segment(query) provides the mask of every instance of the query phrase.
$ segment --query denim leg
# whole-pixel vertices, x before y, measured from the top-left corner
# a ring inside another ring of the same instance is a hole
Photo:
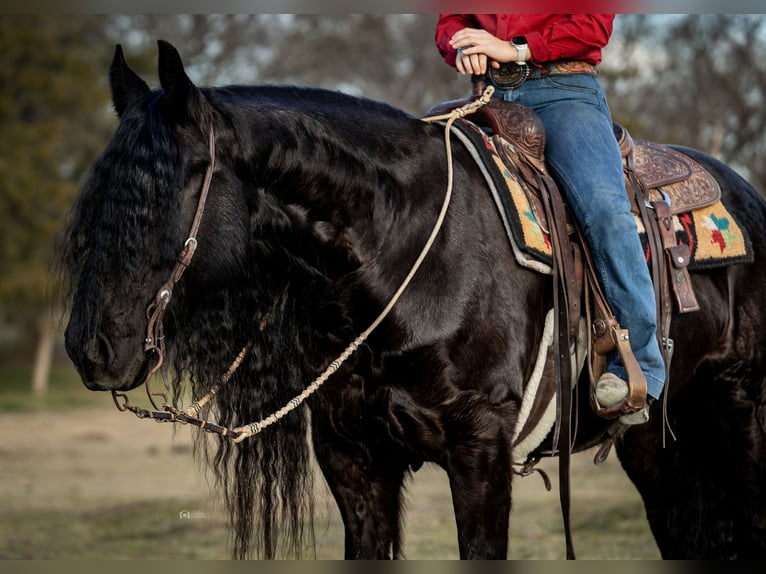
[[[546,129],[546,154],[549,165],[588,241],[604,294],[622,327],[629,330],[631,348],[647,380],[648,394],[657,399],[664,387],[665,367],[656,336],[656,307],[652,282],[624,186],[621,157],[612,129],[611,117],[600,85],[595,77],[579,74],[528,81],[518,89],[501,92],[499,96],[531,107],[540,117]],[[607,370],[624,379],[627,374],[616,356],[607,363]]]

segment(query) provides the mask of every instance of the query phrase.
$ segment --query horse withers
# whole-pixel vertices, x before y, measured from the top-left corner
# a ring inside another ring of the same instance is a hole
[[[61,260],[72,310],[66,332],[66,348],[88,389],[121,392],[140,386],[153,370],[166,371],[178,395],[187,380],[196,399],[217,391],[200,415],[230,429],[267,418],[305,390],[383,310],[420,253],[443,204],[448,175],[443,129],[382,103],[325,90],[287,86],[238,86],[199,88],[189,80],[177,51],[169,43],[159,42],[159,89],[153,90],[129,68],[118,48],[110,72],[114,107],[121,121],[112,139],[96,162],[68,219]],[[344,519],[346,558],[394,558],[402,555],[403,480],[427,461],[440,465],[449,475],[461,558],[503,558],[507,556],[514,456],[511,438],[551,306],[550,277],[517,263],[492,199],[483,190],[483,175],[462,145],[452,145],[454,192],[442,227],[423,263],[388,315],[319,390],[263,432],[239,442],[211,434],[209,459],[231,513],[235,557],[247,557],[254,546],[265,557],[297,554],[313,541],[311,448]],[[675,344],[667,402],[668,421],[676,437],[663,446],[661,404],[655,404],[650,422],[628,430],[617,442],[618,458],[644,499],[648,519],[662,555],[668,558],[753,558],[766,556],[766,406],[764,309],[766,301],[766,204],[750,186],[727,166],[699,152],[686,151],[717,178],[726,206],[751,237],[755,263],[700,269],[691,274],[701,311],[674,317],[671,334]],[[607,426],[581,400],[575,448],[603,440]],[[220,380],[240,352],[243,357],[225,385]]]

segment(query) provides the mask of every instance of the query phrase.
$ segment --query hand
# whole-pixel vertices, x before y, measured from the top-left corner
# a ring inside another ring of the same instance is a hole
[[[493,68],[498,68],[500,63],[515,61],[518,59],[518,50],[508,42],[500,39],[483,29],[465,28],[454,34],[450,41],[450,45],[459,51],[456,58],[456,69],[463,74],[485,74],[487,70],[487,64],[489,61]]]

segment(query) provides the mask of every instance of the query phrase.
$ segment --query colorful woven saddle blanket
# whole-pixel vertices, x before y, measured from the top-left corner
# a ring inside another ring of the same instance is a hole
[[[664,198],[670,201],[677,244],[688,246],[690,255],[689,270],[696,270],[752,262],[753,256],[751,242],[746,232],[721,201],[717,182],[696,162],[671,148],[649,142],[630,141],[636,170],[650,191],[650,198]],[[524,182],[522,177],[504,164],[493,144],[482,129],[466,119],[454,123],[453,133],[464,143],[481,167],[501,216],[517,261],[524,266],[545,273],[551,273],[552,254],[551,245],[543,210],[537,203],[536,191]],[[649,254],[645,230],[634,199],[632,199],[636,221],[648,262]],[[626,179],[626,190],[631,198],[634,194]]]

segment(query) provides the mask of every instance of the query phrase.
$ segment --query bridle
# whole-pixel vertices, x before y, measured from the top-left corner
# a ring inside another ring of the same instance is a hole
[[[198,245],[197,236],[210,188],[215,167],[215,136],[214,129],[211,123],[209,130],[208,148],[210,161],[206,171],[192,224],[180,254],[168,280],[160,287],[146,311],[147,325],[146,337],[144,343],[144,352],[154,351],[157,356],[157,361],[146,377],[145,382],[149,391],[148,385],[150,378],[163,366],[165,351],[165,345],[163,331],[163,317],[166,309],[172,297],[174,288],[191,262]],[[152,392],[148,397],[152,400]]]
[[[211,185],[216,163],[215,132],[211,123],[208,135],[208,148],[210,161],[205,174],[195,212],[186,240],[168,279],[159,289],[146,310],[147,327],[144,348],[145,353],[155,352],[156,360],[143,382],[149,401],[156,410],[152,411],[131,405],[126,394],[118,391],[111,391],[117,410],[134,412],[140,418],[150,418],[160,421],[191,423],[214,432],[225,435],[227,429],[215,430],[216,425],[195,417],[209,400],[201,404],[201,400],[195,402],[193,406],[181,412],[172,406],[165,392],[154,392],[151,387],[151,378],[163,368],[165,357],[165,344],[163,328],[163,320],[164,314],[172,298],[174,289],[190,264],[198,245],[197,236]],[[219,382],[208,394],[212,398],[216,393],[221,384],[225,384],[239,366],[250,348],[252,344],[248,342]],[[169,386],[162,371],[165,389],[169,392]],[[162,406],[158,405],[154,398],[162,398]]]
[[[231,429],[200,418],[202,411],[228,381],[240,365],[252,347],[252,341],[247,343],[218,382],[201,398],[185,409],[178,409],[171,404],[166,393],[152,391],[150,381],[154,374],[162,369],[165,355],[165,346],[163,330],[163,315],[172,297],[174,288],[191,262],[198,245],[197,236],[211,184],[215,165],[215,135],[212,123],[209,129],[208,144],[210,162],[207,168],[196,210],[188,236],[168,280],[158,290],[153,300],[146,309],[147,329],[144,345],[145,352],[154,352],[157,357],[155,364],[146,376],[143,383],[150,401],[155,410],[149,410],[130,404],[127,394],[112,390],[113,400],[119,411],[131,411],[140,418],[148,418],[161,422],[191,424],[209,432],[230,438],[237,443],[262,431],[296,408],[324,384],[357,349],[390,312],[412,279],[430,250],[444,222],[452,194],[453,176],[450,131],[453,122],[474,112],[488,102],[494,90],[490,85],[480,98],[452,111],[448,114],[423,118],[428,122],[445,120],[445,143],[448,166],[447,188],[442,206],[434,226],[429,237],[410,270],[391,299],[371,325],[347,346],[340,356],[331,362],[323,372],[302,391],[281,408],[262,420]],[[169,392],[169,386],[162,371],[165,388]],[[157,405],[155,397],[162,398],[162,405]]]

